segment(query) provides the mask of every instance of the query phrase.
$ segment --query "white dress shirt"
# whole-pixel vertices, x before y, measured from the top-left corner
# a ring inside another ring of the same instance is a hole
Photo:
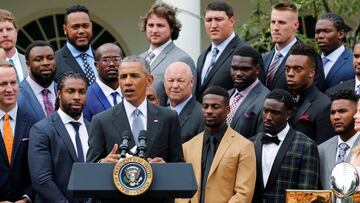
[[[280,141],[279,145],[274,144],[276,143],[263,144],[262,149],[262,168],[263,180],[264,186],[266,186],[272,167],[276,156],[290,128],[288,123],[285,128],[277,134],[278,137]],[[269,135],[264,135],[267,136]]]
[[[189,101],[192,97],[192,96],[191,94],[188,98],[174,107],[171,106],[171,103],[170,105],[170,109],[175,110],[177,113],[179,115],[185,106]]]
[[[98,78],[97,77],[96,81],[110,104],[112,105],[110,106],[114,106],[114,102],[113,98],[111,94],[114,92],[118,92],[117,99],[117,103],[123,102],[122,101],[122,94],[119,86],[116,90],[114,90],[110,87],[105,84]]]
[[[355,142],[357,139],[359,135],[359,132],[358,132],[348,140],[345,142],[342,140],[340,136],[336,136],[338,137],[337,153],[336,151],[335,163],[338,158],[339,152],[339,148],[338,146],[342,143],[346,143],[350,148],[346,150],[346,152],[344,160],[347,160],[347,158],[349,155],[351,151],[353,146],[354,146]]]
[[[22,65],[20,61],[19,54],[16,48],[16,51],[14,55],[10,58],[8,58],[8,60],[10,59],[13,61],[17,74],[17,78],[18,76],[19,81],[21,81],[25,78],[24,73],[22,67]]]
[[[16,104],[14,108],[12,108],[9,112],[4,112],[4,111],[0,109],[0,127],[2,136],[4,136],[4,129],[3,131],[4,123],[4,115],[7,113],[8,113],[10,117],[9,121],[10,123],[10,125],[12,129],[13,136],[15,136],[15,131],[17,115],[18,105]]]
[[[137,108],[141,111],[141,119],[143,123],[144,129],[145,130],[147,130],[147,101],[145,98],[144,101],[137,107],[134,106],[125,99],[123,101],[125,110],[127,115],[127,119],[128,119],[131,130],[133,131],[132,127],[132,123],[134,119],[133,115],[133,111]]]
[[[167,45],[171,43],[172,41],[173,40],[169,39],[170,40],[160,46],[152,50],[150,46],[150,49],[149,47],[148,54],[150,51],[153,52],[155,55],[154,59],[153,57],[149,64],[150,65],[154,62],[159,55],[164,49]]]
[[[69,135],[73,144],[76,153],[77,155],[77,149],[75,135],[76,137],[76,132],[74,128],[70,122],[72,122],[72,121],[81,123],[80,127],[79,128],[79,134],[83,150],[84,156],[84,160],[86,160],[86,154],[89,148],[88,143],[88,134],[82,114],[78,120],[76,120],[68,115],[60,108],[57,111]]]

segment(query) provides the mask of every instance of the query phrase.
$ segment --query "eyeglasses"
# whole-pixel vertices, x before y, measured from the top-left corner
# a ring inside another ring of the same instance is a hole
[[[115,56],[111,57],[105,57],[100,59],[99,61],[107,65],[110,64],[111,60],[114,64],[120,64],[122,60],[123,59],[119,56]]]

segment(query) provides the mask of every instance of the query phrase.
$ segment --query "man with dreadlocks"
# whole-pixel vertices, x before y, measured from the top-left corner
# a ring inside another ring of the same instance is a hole
[[[326,89],[334,86],[347,80],[354,79],[355,73],[352,67],[353,55],[349,50],[345,48],[343,44],[346,41],[345,34],[352,29],[346,25],[343,19],[339,16],[332,13],[328,13],[320,17],[320,18],[316,24],[315,31],[315,39],[322,53],[322,57],[323,67],[326,83]]]

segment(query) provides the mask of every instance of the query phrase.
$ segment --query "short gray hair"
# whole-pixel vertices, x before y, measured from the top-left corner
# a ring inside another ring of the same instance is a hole
[[[122,63],[131,62],[136,62],[140,63],[143,68],[145,72],[145,73],[150,74],[150,66],[149,64],[144,58],[137,55],[130,55],[132,56],[128,56],[122,60]]]

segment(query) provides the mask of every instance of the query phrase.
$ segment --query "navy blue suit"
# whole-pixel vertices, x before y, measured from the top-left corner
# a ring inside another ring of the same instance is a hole
[[[36,121],[38,121],[42,119],[46,116],[43,110],[41,105],[35,95],[29,84],[26,80],[23,80],[19,85],[19,91],[17,99],[18,104],[22,107],[28,112],[32,114],[36,119]],[[56,88],[55,87],[54,92],[56,92]]]
[[[111,107],[112,107],[97,82],[95,82],[88,88],[87,93],[87,101],[83,111],[84,118],[88,120],[89,121],[91,121],[93,116]]]
[[[70,137],[58,113],[57,112],[43,119],[37,123],[31,128],[30,133],[29,151],[28,155],[30,172],[33,188],[36,193],[35,202],[39,203],[58,202],[76,202],[80,201],[71,197],[67,190],[68,182],[73,164],[73,163],[77,161],[77,157],[76,152]],[[86,120],[85,120],[87,129],[90,129]]]
[[[36,122],[35,118],[25,111],[18,105],[17,117],[16,121],[11,164],[10,166],[9,164],[5,147],[3,136],[0,132],[0,201],[8,200],[9,201],[15,201],[20,199],[25,194],[32,198],[31,182],[29,172],[27,156],[29,139],[29,131],[32,125]]]
[[[334,65],[331,68],[327,76],[325,81],[326,83],[326,89],[327,89],[345,81],[352,79],[355,77],[355,73],[353,67],[353,54],[347,49],[344,50],[344,51],[336,61]]]

